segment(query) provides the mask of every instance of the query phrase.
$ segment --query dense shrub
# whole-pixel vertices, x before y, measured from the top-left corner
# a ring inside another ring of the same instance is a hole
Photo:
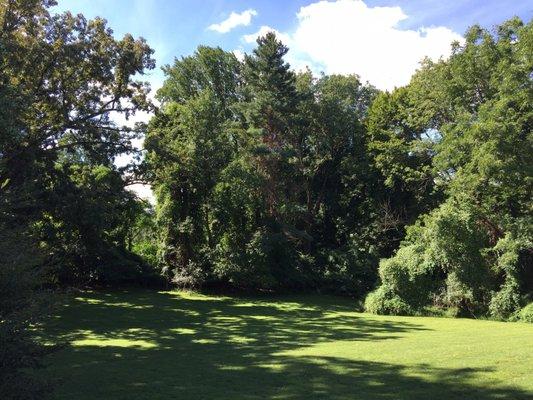
[[[472,311],[480,303],[484,290],[483,282],[488,279],[489,271],[486,267],[480,252],[483,247],[483,235],[477,229],[473,220],[456,206],[444,205],[409,228],[405,243],[392,258],[380,262],[379,273],[382,285],[388,290],[375,292],[388,297],[397,296],[414,310],[419,310],[435,301],[443,306]]]
[[[376,266],[378,262],[378,255],[373,252],[371,248],[362,247],[361,243],[354,238],[350,238],[349,242],[344,246],[337,249],[325,249],[317,255],[318,256],[309,263],[318,272],[310,278],[317,281],[317,286],[321,287],[326,291],[339,294],[350,295],[360,299],[367,293],[374,288],[377,278]],[[316,264],[321,265],[316,268]]]
[[[384,260],[380,263],[379,272],[380,278],[387,288],[387,293],[395,293],[400,295],[408,305],[414,308],[423,307],[429,300],[429,296],[433,289],[433,283],[431,279],[433,265],[424,260],[424,252],[420,245],[411,245],[400,249],[394,257],[389,259]]]
[[[50,382],[37,375],[32,370],[43,366],[42,358],[51,351],[52,347],[43,346],[34,336],[32,329],[46,317],[49,310],[51,297],[49,292],[42,288],[46,278],[42,266],[43,259],[38,249],[36,241],[31,239],[28,233],[17,227],[6,225],[4,217],[0,208],[0,393],[3,400],[35,400],[45,398],[51,391]]]
[[[364,304],[365,311],[372,313],[388,315],[412,315],[416,312],[413,308],[392,290],[384,285],[382,285],[374,291],[368,294]]]
[[[522,322],[526,322],[533,323],[533,303],[530,303],[524,307],[517,313],[515,318],[512,319],[514,319]]]
[[[527,261],[522,255],[528,252],[529,248],[533,247],[527,237],[518,239],[513,235],[509,234],[499,240],[490,253],[497,258],[494,267],[494,272],[502,279],[503,283],[499,290],[493,294],[489,307],[492,316],[499,319],[506,319],[519,309],[524,301],[522,294],[525,288],[521,287],[520,277],[520,273],[523,268],[528,268],[527,265],[521,265]]]

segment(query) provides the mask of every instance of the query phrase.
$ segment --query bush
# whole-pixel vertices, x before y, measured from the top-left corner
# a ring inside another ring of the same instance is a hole
[[[205,284],[206,280],[206,274],[204,270],[201,266],[197,264],[193,261],[190,261],[185,267],[173,270],[172,275],[170,279],[172,283],[183,289],[196,289],[200,287]],[[166,270],[163,268],[163,274],[166,274]]]
[[[480,232],[475,218],[466,211],[450,202],[443,205],[438,209],[422,218],[414,225],[408,228],[406,240],[394,256],[380,262],[379,273],[382,284],[390,294],[383,298],[389,301],[398,298],[416,312],[421,312],[425,307],[430,306],[433,298],[434,305],[455,310],[460,314],[469,315],[482,309],[486,295],[490,292],[490,270],[482,255],[486,244],[486,237]],[[394,306],[387,309],[393,310]]]
[[[413,308],[391,290],[382,285],[379,288],[372,292],[366,297],[364,307],[366,312],[377,314],[392,315],[413,315],[414,311]]]
[[[377,269],[378,257],[360,243],[359,244],[355,238],[351,238],[349,242],[344,246],[337,249],[324,249],[317,258],[318,262],[309,263],[310,267],[306,269],[307,275],[309,270],[314,271],[315,275],[313,277],[316,281],[315,285],[325,289],[326,291],[337,294],[348,295],[361,299],[375,286],[377,278]],[[316,267],[323,264],[323,268]]]
[[[460,275],[456,271],[452,271],[447,275],[442,293],[435,298],[437,304],[443,306],[446,310],[446,315],[453,317],[465,317],[472,316],[472,314],[476,309],[477,302],[476,304],[474,293],[472,288],[462,280]]]
[[[283,233],[279,232],[273,232],[269,229],[263,228],[257,230],[243,246],[234,235],[224,234],[217,247],[217,258],[215,262],[214,271],[218,278],[240,288],[255,289],[265,289],[270,290],[280,288],[294,287],[303,281],[299,271],[300,258]]]
[[[514,312],[520,308],[520,302],[519,285],[517,281],[513,279],[508,279],[499,292],[495,293],[490,302],[489,309],[492,317],[499,319],[506,319]]]
[[[243,245],[238,238],[227,233],[223,235],[217,247],[217,252],[218,256],[215,262],[214,271],[218,278],[240,288],[258,288],[269,289],[276,286],[276,281],[272,275],[270,268],[269,259],[270,248],[266,239],[266,233],[262,231],[258,231],[253,234],[251,239]]]
[[[528,249],[532,246],[525,233],[525,238],[517,238],[513,235],[509,234],[502,238],[498,242],[491,252],[497,256],[497,261],[494,268],[496,273],[500,276],[503,276],[504,282],[499,291],[493,294],[490,302],[489,309],[492,317],[500,319],[506,319],[514,313],[520,310],[522,302],[521,293],[520,271],[522,270],[524,261],[521,256],[521,253],[529,253]]]
[[[381,280],[388,289],[401,298],[403,302],[410,305],[411,308],[418,309],[428,304],[432,293],[435,287],[432,277],[432,265],[426,261],[423,246],[417,245],[410,245],[399,249],[394,257],[381,261],[379,269],[379,273]]]
[[[533,302],[531,303],[530,303],[524,307],[516,314],[516,318],[515,319],[521,322],[533,323]]]

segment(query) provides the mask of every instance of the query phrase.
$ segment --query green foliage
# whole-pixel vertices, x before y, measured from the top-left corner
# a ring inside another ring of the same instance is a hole
[[[57,164],[56,173],[60,179],[50,191],[52,209],[44,215],[38,226],[42,236],[47,245],[47,249],[58,261],[56,267],[58,280],[65,283],[85,283],[130,281],[140,277],[139,273],[140,263],[126,248],[129,227],[134,224],[138,208],[137,201],[132,193],[124,190],[124,183],[119,173],[109,167],[101,165],[94,166],[77,164],[71,165],[67,164]],[[65,207],[65,201],[69,206]]]
[[[49,382],[32,374],[31,370],[42,366],[41,358],[50,350],[38,343],[34,338],[30,328],[43,319],[47,310],[46,304],[49,296],[45,291],[36,290],[43,281],[42,267],[40,267],[41,257],[36,248],[36,243],[29,240],[26,234],[18,229],[9,228],[2,222],[0,228],[0,391],[3,399],[38,399],[43,398],[50,392],[51,386]]]
[[[376,279],[376,271],[377,255],[373,254],[372,245],[367,246],[359,237],[353,236],[349,238],[344,246],[336,249],[326,248],[322,251],[318,250],[318,253],[312,261],[316,264],[320,263],[324,265],[319,270],[321,275],[313,278],[318,280],[321,287],[328,291],[357,297],[361,298],[374,287]]]
[[[183,286],[198,286],[205,282],[210,275],[208,260],[214,248],[215,239],[212,231],[216,228],[213,213],[215,207],[213,193],[221,172],[231,161],[236,139],[231,129],[227,128],[227,117],[231,113],[228,107],[234,101],[236,82],[235,72],[239,65],[234,56],[219,49],[201,47],[194,56],[178,60],[173,67],[167,67],[166,71],[170,78],[159,93],[164,105],[152,120],[145,144],[147,151],[147,168],[152,176],[154,190],[157,198],[156,220],[159,237],[157,241],[159,264],[172,281]]]
[[[399,296],[394,293],[393,291],[382,285],[375,290],[367,295],[365,299],[364,307],[367,312],[378,314],[391,315],[413,315],[415,310]]]
[[[0,144],[0,196],[13,192],[21,193],[31,190],[24,207],[18,207],[14,212],[34,218],[33,228],[42,242],[49,263],[56,266],[49,271],[54,282],[81,284],[129,280],[140,278],[141,260],[126,250],[129,226],[135,218],[138,208],[137,200],[125,189],[131,179],[135,180],[134,166],[117,168],[114,162],[119,155],[136,153],[130,142],[143,132],[142,125],[135,128],[118,126],[111,118],[112,114],[128,117],[139,111],[150,111],[151,105],[147,98],[148,84],[134,80],[133,76],[153,67],[152,52],[143,39],[135,40],[129,35],[117,41],[102,18],[89,21],[82,16],[69,14],[51,15],[47,10],[55,1],[9,2],[0,3],[1,30],[0,63],[1,76],[0,97],[2,132]]]
[[[408,87],[443,138],[435,147],[436,153],[433,162],[438,184],[445,190],[446,200],[434,211],[420,218],[416,225],[408,230],[406,241],[394,257],[381,263],[380,271],[382,292],[397,296],[417,310],[432,303],[464,315],[489,314],[496,318],[506,319],[517,311],[532,294],[530,273],[532,244],[531,203],[531,182],[533,143],[531,132],[533,89],[530,76],[532,22],[524,26],[517,18],[500,25],[495,36],[476,26],[467,33],[465,46],[456,46],[451,59],[434,64],[427,62]],[[429,295],[423,303],[412,298],[409,291],[397,283],[414,277],[411,271],[416,268],[431,271]],[[418,257],[409,262],[403,255],[411,249],[418,249]]]
[[[499,240],[492,250],[492,254],[497,257],[494,267],[495,272],[503,282],[496,293],[493,294],[489,305],[490,312],[493,317],[501,319],[509,318],[513,313],[520,309],[523,302],[523,293],[527,293],[526,278],[522,272],[526,268],[530,268],[526,255],[533,246],[529,237],[516,238],[511,234],[507,234],[505,237]]]
[[[245,159],[237,159],[228,165],[221,174],[220,180],[214,189],[214,210],[215,234],[218,239],[216,245],[214,253],[214,274],[220,279],[225,279],[237,286],[270,287],[274,286],[274,280],[270,273],[269,266],[261,258],[261,248],[260,250],[261,233],[256,230],[264,205],[257,189],[261,184],[262,178]]]
[[[516,316],[513,317],[514,320],[517,320],[522,322],[526,322],[533,323],[533,303],[529,303],[528,305],[524,306],[521,310],[516,313]]]
[[[230,54],[218,49],[199,47],[194,55],[176,61],[174,66],[165,68],[167,80],[159,94],[163,104],[151,123],[145,146],[148,151],[146,166],[158,198],[156,225],[159,232],[159,264],[172,281],[187,286],[226,284],[241,288],[267,289],[316,287],[360,296],[372,287],[376,278],[375,267],[381,247],[371,245],[379,229],[375,224],[371,212],[376,206],[370,187],[372,176],[370,161],[364,152],[366,139],[362,121],[376,92],[374,88],[362,85],[356,76],[327,76],[317,80],[308,72],[295,75],[284,60],[287,49],[272,33],[258,39],[258,47],[240,63]]]
[[[30,227],[33,222],[31,216],[24,218],[17,218],[19,207],[23,207],[30,192],[28,188],[24,191],[16,192],[8,189],[0,199],[0,391],[3,399],[39,399],[47,397],[51,388],[50,382],[35,375],[33,370],[42,367],[42,357],[51,351],[35,339],[32,329],[47,316],[51,296],[44,287],[47,280],[45,257],[36,237],[32,235]]]
[[[380,240],[385,244],[382,256],[390,256],[405,234],[405,226],[414,222],[419,215],[430,210],[441,197],[441,192],[435,184],[432,163],[439,135],[431,121],[424,113],[423,105],[416,98],[416,87],[413,81],[409,86],[396,89],[391,93],[380,93],[371,104],[366,122],[366,129],[368,137],[367,148],[377,175],[374,179],[377,185],[376,196],[379,205],[376,218],[381,230]]]
[[[153,273],[157,275],[156,268],[158,262],[157,255],[157,234],[155,222],[155,213],[152,205],[147,202],[140,202],[138,205],[134,223],[131,225],[127,236],[128,250],[140,256],[147,264],[153,268]]]
[[[130,281],[144,276],[146,267],[140,258],[127,250],[128,225],[135,220],[139,202],[124,188],[135,178],[135,166],[119,168],[114,164],[117,156],[135,153],[131,141],[142,133],[144,127],[128,128],[113,123],[112,115],[121,115],[127,118],[140,110],[149,111],[148,85],[132,78],[153,66],[152,51],[143,39],[135,40],[129,34],[117,41],[101,17],[90,21],[81,16],[68,13],[52,16],[47,9],[57,4],[51,0],[0,1],[0,392],[5,399],[41,399],[50,391],[48,382],[41,382],[32,370],[40,366],[42,357],[48,350],[37,342],[34,331],[45,316],[51,295],[46,290],[61,284],[88,284]]]

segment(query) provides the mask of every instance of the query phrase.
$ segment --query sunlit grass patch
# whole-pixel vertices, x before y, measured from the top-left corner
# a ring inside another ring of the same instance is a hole
[[[148,349],[157,347],[158,344],[144,340],[136,340],[116,338],[117,339],[107,338],[90,338],[86,339],[74,340],[70,345],[77,347],[83,346],[106,347],[117,347],[126,348],[130,347]]]
[[[191,335],[196,333],[196,330],[188,328],[173,328],[169,330],[172,332],[174,332],[183,335]]]

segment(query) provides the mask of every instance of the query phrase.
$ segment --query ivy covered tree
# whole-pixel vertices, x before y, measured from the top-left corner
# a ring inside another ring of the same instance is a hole
[[[531,127],[532,120],[533,88],[531,80],[533,24],[524,24],[519,19],[512,19],[498,26],[494,34],[476,26],[468,30],[464,46],[456,45],[450,60],[427,64],[413,79],[409,89],[416,93],[416,100],[430,115],[442,137],[436,146],[433,161],[435,183],[444,189],[446,199],[439,207],[419,219],[408,231],[407,238],[395,256],[382,262],[380,268],[381,286],[367,298],[367,310],[384,313],[415,313],[432,304],[446,308],[452,312],[467,315],[489,314],[498,318],[508,318],[529,301],[533,292],[531,210],[532,187],[531,182],[533,145]]]

